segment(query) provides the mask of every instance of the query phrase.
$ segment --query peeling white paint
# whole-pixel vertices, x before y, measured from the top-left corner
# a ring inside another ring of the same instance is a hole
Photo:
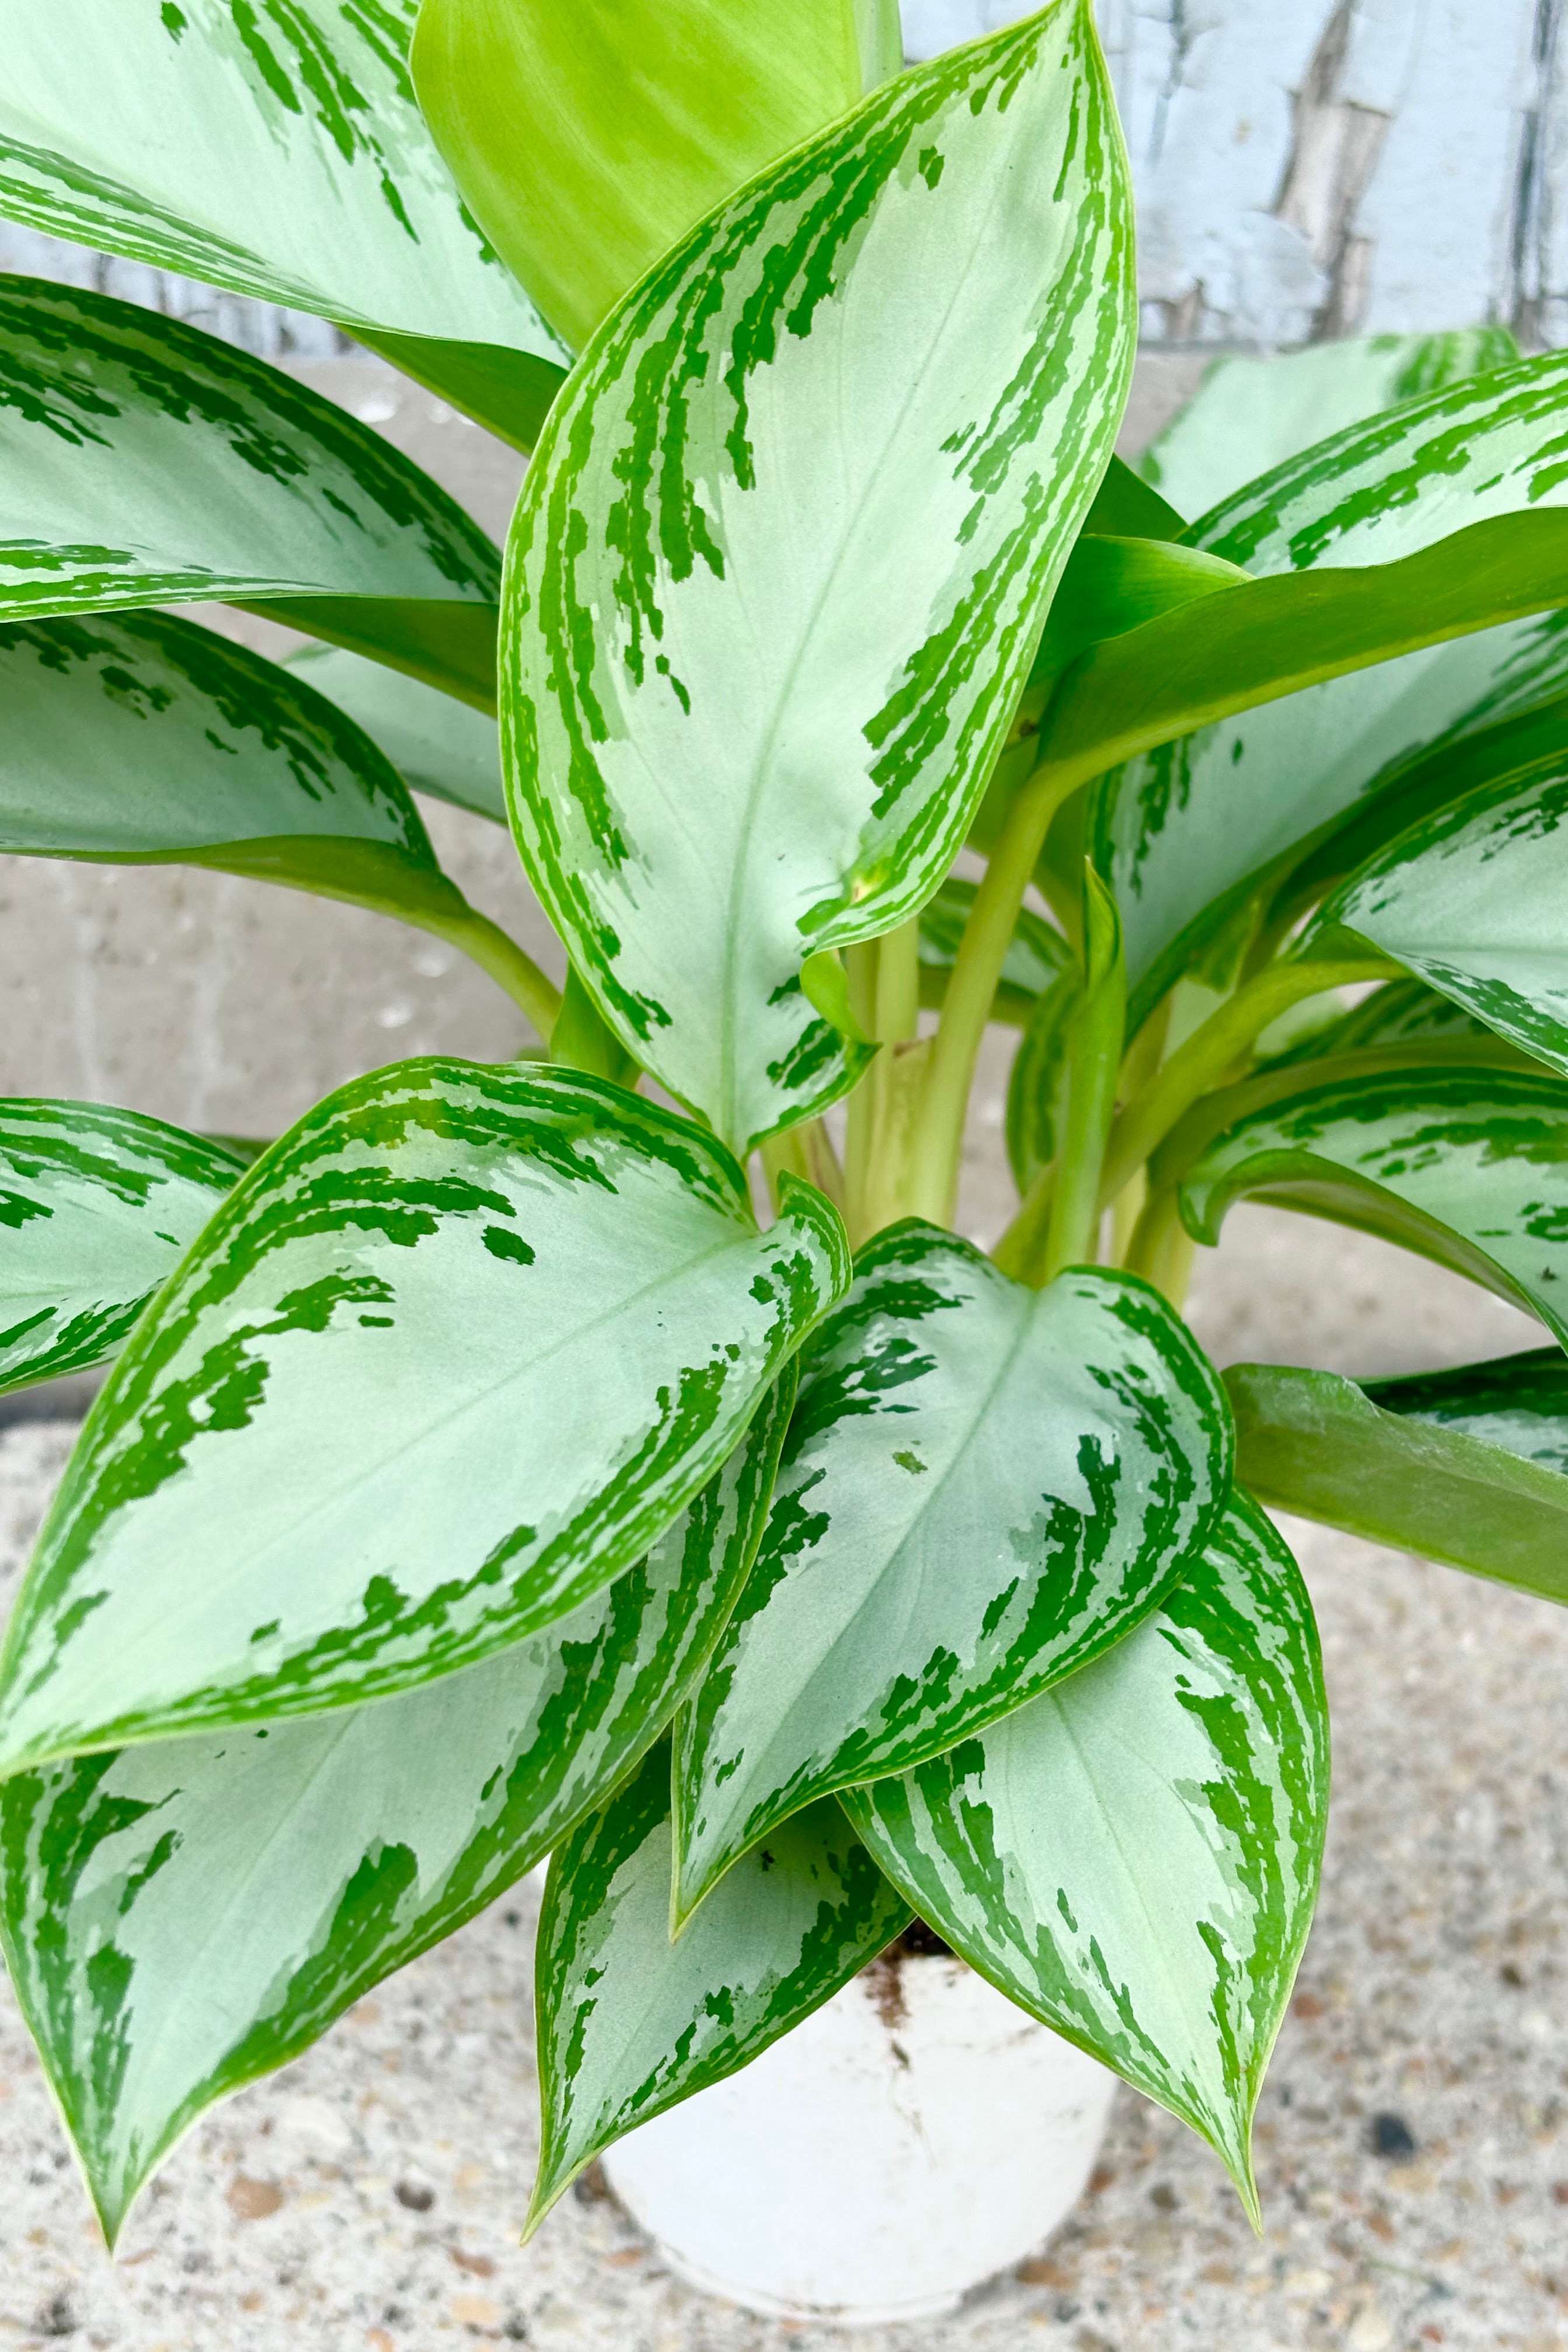
[[[1351,332],[1426,331],[1492,322],[1511,324],[1526,341],[1568,343],[1568,0],[1098,0],[1098,13],[1128,136],[1138,192],[1142,323],[1146,341],[1290,344]],[[1028,12],[1019,0],[903,0],[910,53],[925,56]]]

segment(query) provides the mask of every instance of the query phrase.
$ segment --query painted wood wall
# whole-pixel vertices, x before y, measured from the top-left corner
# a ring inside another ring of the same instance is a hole
[[[1150,342],[1286,345],[1356,331],[1405,331],[1497,321],[1511,324],[1528,344],[1568,341],[1568,0],[1096,0],[1138,182],[1144,340]],[[266,310],[139,266],[86,254],[0,222],[0,267],[72,278],[174,312],[268,356],[323,356],[345,346],[335,330],[304,315]],[[907,46],[921,58],[1027,12],[1023,0],[903,0]]]

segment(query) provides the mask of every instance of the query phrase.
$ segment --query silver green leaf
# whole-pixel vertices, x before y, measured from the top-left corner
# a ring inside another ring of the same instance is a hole
[[[798,1814],[735,1869],[677,1943],[669,1939],[670,1809],[668,1753],[661,1748],[600,1812],[588,1818],[553,1854],[538,1936],[535,1982],[542,2131],[539,2170],[527,2224],[531,2232],[575,2175],[626,2132],[747,2063],[822,2003],[908,1926],[910,1906],[887,1882],[831,1800]]]
[[[68,1101],[15,1099],[0,1102],[0,1393],[107,1362],[115,1356],[141,1313],[243,1171],[245,1160],[218,1145],[140,1114],[107,1106]]]
[[[733,1456],[643,1560],[543,1633],[482,1664],[370,1706],[69,1759],[0,1784],[0,1915],[12,1979],[112,2242],[139,2189],[189,2124],[216,2098],[292,2058],[370,1987],[461,1925],[531,1867],[637,1763],[703,1663],[743,1580],[759,1536],[794,1385],[791,1367]]]
[[[574,960],[629,1051],[739,1148],[831,1102],[864,1065],[800,988],[806,959],[883,933],[919,911],[951,866],[1007,732],[1052,592],[1106,467],[1131,365],[1134,317],[1126,164],[1103,65],[1084,0],[1058,0],[1037,17],[896,79],[700,223],[609,317],[552,413],[513,520],[504,598],[502,733],[513,822],[525,864]]]
[[[563,1070],[425,1060],[371,1075],[330,1097],[255,1163],[142,1324],[92,1412],[46,1526],[0,1663],[0,1769],[164,1734],[316,1712],[423,1683],[517,1642],[584,1601],[635,1560],[728,1457],[775,1375],[849,1277],[842,1228],[820,1195],[794,1185],[777,1223],[759,1234],[737,1164],[696,1129],[615,1087]]]
[[[1562,917],[1568,887],[1568,769],[1561,754],[1485,784],[1418,821],[1360,869],[1321,908],[1321,934],[1337,926],[1372,942],[1478,1020],[1561,1072],[1568,1073],[1568,943]]]
[[[1233,1365],[1225,1375],[1237,1419],[1238,1469],[1259,1497],[1275,1506],[1568,1605],[1568,1363],[1557,1347],[1457,1370],[1360,1385],[1335,1374],[1288,1366]]]
[[[1399,1048],[1352,1075],[1307,1065],[1298,1073],[1299,1090],[1277,1096],[1290,1072],[1273,1081],[1273,1097],[1250,1108],[1246,1087],[1214,1099],[1216,1126],[1230,1106],[1236,1114],[1184,1172],[1180,1186],[1181,1215],[1194,1238],[1214,1244],[1228,1205],[1244,1194],[1361,1227],[1452,1267],[1534,1314],[1568,1344],[1568,1094],[1555,1075],[1521,1066],[1399,1066]],[[1453,1050],[1441,1039],[1428,1049],[1436,1055]]]
[[[333,706],[282,669],[195,625],[146,613],[0,624],[0,851],[111,862],[200,864],[352,900],[439,929],[461,924],[472,910],[437,864],[426,833],[402,780],[378,748]]]
[[[190,600],[241,602],[364,652],[482,705],[493,701],[498,553],[484,533],[426,475],[367,426],[268,364],[180,322],[100,295],[37,280],[0,277],[0,478],[8,485],[0,524],[0,621]]]
[[[58,236],[341,322],[526,446],[570,359],[468,216],[416,103],[406,63],[417,0],[130,0],[105,9],[98,0],[0,0],[0,214]]]
[[[1294,352],[1261,356],[1228,353],[1211,363],[1197,392],[1152,443],[1139,461],[1139,474],[1184,513],[1199,517],[1247,484],[1326,437],[1389,409],[1520,359],[1518,345],[1507,328],[1491,326],[1435,333],[1383,334],[1311,344]]]
[[[882,1869],[948,1942],[1004,1992],[1188,2123],[1222,2156],[1253,2219],[1258,2212],[1250,2157],[1251,2117],[1317,1901],[1329,1791],[1328,1714],[1310,1599],[1288,1549],[1260,1513],[1239,1494],[1205,1558],[1172,1591],[1160,1612],[1091,1667],[916,1772],[848,1793],[843,1804]]]
[[[310,646],[289,657],[283,667],[352,718],[387,756],[408,786],[502,824],[507,822],[496,719],[405,674],[336,646]]]
[[[1012,1283],[972,1245],[932,1226],[895,1225],[860,1254],[855,1285],[805,1360],[801,1391],[757,1563],[705,1679],[677,1729],[675,1917],[688,1917],[735,1859],[812,1799],[922,1761],[1016,1707],[1125,1637],[1189,1564],[1223,1508],[1232,1466],[1229,1415],[1219,1382],[1176,1316],[1152,1288],[1125,1275],[1074,1268],[1040,1292]]]
[[[1233,904],[1434,748],[1559,695],[1568,681],[1568,629],[1552,614],[1421,647],[1225,719],[1113,769],[1094,793],[1090,829],[1096,858],[1121,901],[1136,1020]],[[1193,526],[1193,543],[1263,578],[1391,564],[1430,550],[1453,531],[1506,516],[1529,517],[1568,504],[1568,430],[1563,423],[1568,358],[1553,353],[1451,386],[1325,440],[1239,492]],[[1198,607],[1240,613],[1247,592]],[[1491,559],[1477,553],[1462,560],[1479,581]]]

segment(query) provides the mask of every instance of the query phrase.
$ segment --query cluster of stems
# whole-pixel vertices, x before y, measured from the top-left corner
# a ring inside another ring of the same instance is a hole
[[[1311,996],[1394,975],[1384,960],[1314,961],[1281,955],[1289,928],[1264,933],[1249,960],[1255,968],[1197,1030],[1166,1055],[1169,999],[1128,1040],[1126,984],[1114,906],[1090,873],[1080,925],[1081,985],[1068,1022],[1056,1122],[1057,1156],[1035,1177],[992,1255],[1005,1273],[1038,1287],[1068,1265],[1103,1262],[1140,1272],[1181,1305],[1193,1254],[1175,1206],[1182,1156],[1171,1166],[1173,1137],[1207,1140],[1198,1108],[1244,1076],[1258,1039],[1293,1006]],[[785,1171],[810,1180],[839,1206],[855,1245],[904,1215],[953,1223],[966,1120],[982,1044],[1015,931],[1056,814],[1089,778],[1077,761],[1041,764],[1014,799],[979,883],[933,1033],[921,1035],[918,921],[848,950],[844,962],[849,1013],[857,1029],[880,1049],[848,1102],[842,1160],[820,1118],[783,1132],[761,1154],[771,1181]],[[555,1060],[635,1085],[637,1075],[577,980],[569,977],[564,997],[512,939],[469,908],[459,918],[426,920],[494,977],[525,1013]]]

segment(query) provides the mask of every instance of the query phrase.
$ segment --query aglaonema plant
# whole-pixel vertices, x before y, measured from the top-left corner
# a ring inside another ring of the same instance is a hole
[[[532,456],[506,553],[374,434],[261,362],[121,301],[22,279],[0,286],[0,847],[34,856],[205,865],[363,904],[453,940],[509,990],[531,1026],[514,1063],[412,1060],[347,1084],[263,1149],[74,1101],[0,1105],[0,1385],[110,1364],[39,1539],[0,1664],[0,1864],[9,1968],[110,2239],[148,2174],[212,2100],[296,2054],[368,1988],[551,1856],[536,1959],[544,2148],[531,2220],[617,2135],[753,2058],[921,1915],[983,1976],[1204,2134],[1256,2214],[1249,2124],[1318,1889],[1327,1795],[1327,1717],[1310,1599],[1260,1497],[1561,1599],[1568,1467],[1568,968],[1563,947],[1568,361],[1447,339],[1346,377],[1352,422],[1305,452],[1258,426],[1255,478],[1191,524],[1111,455],[1132,363],[1136,299],[1126,157],[1084,0],[904,72],[892,9],[857,0],[586,8],[567,40],[549,0],[127,6],[5,7],[0,206],[18,219],[331,318]],[[1212,1370],[1180,1315],[1190,1261],[1244,1194],[1381,1234],[1524,1305],[1555,1344],[1513,1361],[1363,1388],[1306,1368]],[[510,826],[567,960],[563,992],[441,874],[408,782]],[[960,1149],[988,1024],[1017,1031],[1006,1128],[1020,1205],[989,1255],[953,1230]],[[321,646],[281,667],[155,607],[208,599],[288,620]]]

